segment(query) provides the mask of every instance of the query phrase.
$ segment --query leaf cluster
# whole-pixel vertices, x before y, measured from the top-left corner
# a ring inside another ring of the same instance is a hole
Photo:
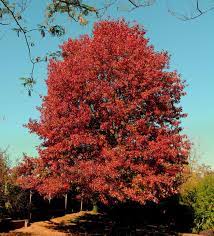
[[[56,14],[65,14],[69,16],[70,18],[83,25],[87,24],[88,22],[86,18],[90,13],[96,14],[98,13],[94,6],[89,5],[80,0],[71,0],[73,1],[67,0],[54,0],[49,3],[46,9],[46,15],[48,20],[53,19]]]

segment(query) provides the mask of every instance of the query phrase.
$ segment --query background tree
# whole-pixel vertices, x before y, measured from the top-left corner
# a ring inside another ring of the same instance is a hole
[[[194,163],[189,170],[187,177],[185,181],[180,188],[180,198],[181,204],[185,205],[189,207],[193,210],[193,232],[198,232],[204,230],[208,230],[213,229],[214,225],[214,210],[213,212],[214,206],[214,173],[212,169],[208,166],[201,164],[197,163],[197,165]]]
[[[189,144],[185,136],[180,134],[180,119],[185,116],[178,104],[184,93],[184,85],[177,73],[169,71],[169,55],[165,52],[155,52],[152,46],[149,46],[143,29],[137,25],[129,26],[125,21],[105,21],[95,24],[92,37],[83,36],[79,39],[71,39],[62,46],[63,61],[50,60],[49,75],[47,80],[48,94],[44,98],[40,109],[41,117],[39,121],[31,120],[27,126],[31,132],[36,133],[43,141],[39,149],[39,158],[47,167],[48,171],[53,178],[61,179],[63,184],[66,180],[71,187],[78,187],[80,195],[95,201],[102,201],[106,203],[110,200],[122,201],[131,200],[143,203],[147,201],[156,201],[176,192],[183,166],[186,162],[189,152]]]
[[[10,173],[10,170],[8,162],[8,157],[6,151],[0,151],[0,171],[1,169],[0,176],[0,211],[0,215],[3,216],[7,213],[7,210],[10,210],[11,206],[10,202],[8,198],[9,192],[9,185],[10,185],[12,181]]]
[[[16,177],[13,172],[8,162],[8,158],[7,151],[0,151],[0,217],[9,217],[7,216],[14,217],[12,216],[21,217],[26,216],[27,211],[26,210],[27,204],[28,206],[28,202],[27,200],[28,194],[24,191],[15,183]]]

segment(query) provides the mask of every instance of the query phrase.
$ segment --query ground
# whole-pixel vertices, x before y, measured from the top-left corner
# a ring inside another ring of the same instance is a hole
[[[71,214],[68,214],[64,216],[52,219],[48,221],[44,221],[36,222],[31,224],[30,227],[18,229],[19,230],[15,230],[16,233],[24,233],[32,235],[39,235],[50,236],[48,235],[61,236],[68,235],[68,233],[64,232],[60,232],[60,229],[57,229],[65,226],[71,226],[76,224],[72,222],[79,218],[84,216],[87,214],[95,214],[92,212],[85,212],[84,211],[80,212]]]
[[[145,228],[137,228],[134,230],[128,227],[124,226],[119,226],[115,227],[114,222],[107,218],[107,216],[89,211],[82,211],[78,213],[68,214],[64,216],[56,218],[51,219],[48,221],[33,222],[29,227],[18,229],[12,232],[6,234],[0,234],[2,236],[56,236],[63,236],[67,235],[78,236],[113,236],[111,235],[120,236],[130,236],[134,235],[139,236],[147,236],[145,235],[157,236],[166,235],[171,236],[175,235],[190,236],[196,234],[180,234],[169,231],[165,226],[161,226],[149,225]]]

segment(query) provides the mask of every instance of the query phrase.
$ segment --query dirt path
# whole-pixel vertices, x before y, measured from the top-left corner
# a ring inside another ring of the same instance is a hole
[[[94,235],[98,235],[97,232],[98,232],[100,236],[104,234],[99,233],[100,226],[98,221],[102,222],[102,214],[96,214],[91,211],[84,211],[75,213],[52,219],[49,221],[42,221],[33,223],[28,227],[23,228],[15,230],[9,233],[0,234],[0,236],[51,236],[80,235],[81,229],[81,224],[86,232],[90,232],[90,236],[93,231]],[[158,235],[160,229],[156,228],[150,226],[150,230],[142,228],[142,231],[139,231],[137,235],[141,236],[148,235]],[[160,233],[160,235],[168,235],[191,236],[195,236],[198,234],[180,234]],[[101,224],[102,231],[108,225],[108,221],[104,221],[105,225]],[[75,229],[77,227],[75,231],[69,231],[69,229]],[[126,233],[124,234],[121,233],[117,235],[127,235]],[[86,235],[85,233],[81,233],[81,235]],[[123,232],[125,231],[120,231]]]
[[[57,231],[51,228],[53,227],[52,223],[48,221],[43,221],[45,222],[37,222],[33,223],[30,227],[24,228],[19,229],[14,231],[14,233],[24,233],[32,235],[40,235],[49,236],[47,235],[61,236],[68,235],[68,234]]]
[[[55,236],[61,236],[70,235],[70,234],[62,232],[59,231],[55,229],[57,225],[58,226],[62,224],[65,225],[73,224],[71,222],[71,221],[83,216],[87,214],[94,214],[91,212],[87,212],[81,211],[83,212],[80,212],[72,214],[68,214],[62,217],[55,218],[50,220],[51,221],[44,221],[32,223],[29,227],[18,229],[12,232],[13,233],[22,233],[27,235],[27,234],[35,236],[40,236],[38,235],[45,236],[50,236],[48,235]]]

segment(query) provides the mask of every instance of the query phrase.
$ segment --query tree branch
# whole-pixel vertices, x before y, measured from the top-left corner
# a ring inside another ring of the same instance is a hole
[[[2,1],[2,3],[8,11],[19,28],[22,33],[23,33],[26,44],[27,45],[28,53],[29,58],[32,64],[34,63],[32,58],[31,53],[30,44],[27,37],[27,33],[23,27],[21,25],[17,19],[14,13],[7,4],[4,0],[0,0],[1,3]]]
[[[145,7],[146,7],[150,6],[154,4],[156,0],[144,0],[143,3],[141,3],[137,4],[136,2],[132,0],[128,0],[128,2],[134,7],[129,11],[132,11],[136,9],[136,8]]]
[[[196,6],[198,11],[199,11],[200,14],[202,14],[204,13],[200,10],[199,5],[199,0],[197,0],[196,5],[198,6]]]
[[[199,5],[199,0],[196,0],[196,9],[198,13],[194,15],[190,16],[173,11],[169,8],[168,7],[168,12],[172,15],[179,19],[183,21],[192,20],[197,18],[205,14],[210,11],[214,10],[214,6],[209,8],[205,10],[202,10]]]
[[[7,26],[10,24],[8,23],[4,23],[0,22],[0,25]]]
[[[23,34],[25,42],[27,47],[28,55],[30,61],[32,65],[30,76],[30,78],[25,78],[25,87],[26,85],[28,89],[28,93],[30,97],[33,88],[34,83],[35,85],[34,72],[35,64],[39,62],[38,60],[34,61],[32,55],[30,45],[30,43],[27,36],[28,31],[21,25],[19,21],[16,17],[15,14],[4,0],[0,0],[0,1],[8,11],[12,18],[15,22],[19,29],[22,34]]]
[[[133,6],[137,8],[138,6],[134,1],[130,0],[128,0]]]
[[[135,8],[143,7],[150,6],[154,4],[156,0],[144,0],[143,3],[141,3],[137,4],[136,2],[132,0],[128,0],[128,2],[132,4],[134,7]]]

